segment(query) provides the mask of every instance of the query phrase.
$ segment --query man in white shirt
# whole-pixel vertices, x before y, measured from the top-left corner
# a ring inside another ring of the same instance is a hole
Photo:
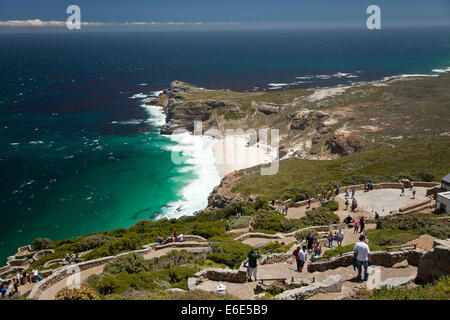
[[[354,251],[355,256],[356,260],[356,265],[358,270],[358,274],[356,280],[360,283],[361,279],[362,266],[364,266],[364,281],[368,281],[368,255],[370,254],[370,250],[368,245],[364,242],[365,240],[365,236],[361,235],[359,239],[360,241],[355,244]]]
[[[342,230],[343,229],[339,229],[339,231],[337,233],[336,237],[337,243],[339,247],[341,246],[344,238],[344,234]]]

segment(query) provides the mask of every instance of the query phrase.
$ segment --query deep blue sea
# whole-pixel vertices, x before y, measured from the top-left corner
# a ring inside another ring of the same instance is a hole
[[[165,216],[177,217],[205,207],[208,194],[219,180],[215,171],[203,171],[209,164],[205,158],[179,165],[171,162],[171,151],[184,144],[159,135],[158,131],[165,118],[156,107],[144,107],[145,101],[177,79],[210,89],[255,90],[281,90],[297,87],[331,86],[361,81],[373,81],[396,75],[417,74],[437,75],[450,66],[450,30],[445,28],[425,28],[421,29],[343,30],[215,30],[124,32],[0,33],[0,212],[1,218],[0,261],[14,253],[16,247],[31,243],[35,237],[48,237],[54,240],[74,237],[93,232],[129,226],[143,218],[157,219]],[[189,148],[189,140],[183,146]]]

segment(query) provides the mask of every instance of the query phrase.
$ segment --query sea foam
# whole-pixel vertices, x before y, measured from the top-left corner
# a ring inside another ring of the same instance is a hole
[[[185,215],[191,215],[195,212],[204,209],[207,205],[207,200],[210,193],[216,185],[220,184],[220,177],[219,172],[215,164],[215,157],[211,146],[215,141],[213,138],[204,136],[196,136],[187,132],[183,133],[166,136],[172,141],[176,143],[172,145],[166,145],[164,148],[176,155],[182,154],[184,158],[174,158],[182,161],[177,169],[177,173],[187,174],[192,173],[193,178],[187,180],[187,184],[178,193],[179,199],[167,203],[162,209],[162,217],[175,218]],[[143,98],[141,106],[146,109],[150,116],[147,121],[159,129],[165,122],[166,117],[161,106],[146,104],[163,91],[155,91],[148,95],[140,94],[138,95]],[[137,94],[132,97],[137,98]]]

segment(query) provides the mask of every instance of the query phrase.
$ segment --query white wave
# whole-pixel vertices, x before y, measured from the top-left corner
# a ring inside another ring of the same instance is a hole
[[[272,87],[279,87],[288,86],[291,84],[287,83],[269,83],[268,85]]]
[[[131,99],[144,99],[148,97],[148,95],[141,93],[137,93],[139,94],[134,94],[134,95],[129,98]]]
[[[302,76],[294,77],[297,79],[304,80],[308,80],[313,78],[313,76],[309,76],[309,75],[307,76]]]
[[[439,73],[443,73],[450,72],[450,67],[446,68],[440,69],[433,69],[432,72]]]
[[[191,215],[195,212],[204,209],[207,205],[208,201],[208,197],[213,188],[220,183],[220,177],[219,172],[215,164],[215,158],[213,150],[211,147],[215,140],[210,137],[193,135],[188,133],[170,135],[170,139],[177,144],[167,147],[167,150],[171,151],[174,155],[178,155],[174,159],[182,161],[183,166],[178,169],[178,173],[185,173],[191,170],[195,177],[180,191],[179,195],[181,199],[174,201],[168,203],[163,210],[164,217],[175,218],[185,215]]]
[[[396,75],[383,78],[383,81],[387,81],[398,78],[402,78],[417,77],[436,77],[439,75],[427,74],[403,74],[401,75]]]

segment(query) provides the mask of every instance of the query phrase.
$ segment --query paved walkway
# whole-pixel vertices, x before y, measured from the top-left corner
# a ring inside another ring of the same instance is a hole
[[[38,300],[53,300],[55,296],[59,291],[67,286],[67,278],[65,278],[56,283],[42,292]],[[170,248],[165,248],[157,251],[153,250],[143,256],[145,260],[147,260],[165,255],[174,250],[180,250],[195,251],[201,249],[205,249],[205,247],[196,247],[188,248],[190,247],[182,248],[172,248],[168,247]],[[80,272],[80,280],[82,284],[89,276],[95,274],[101,274],[103,271],[104,265],[96,266]],[[31,290],[32,286],[28,289]]]
[[[409,189],[405,189],[405,195],[400,197],[401,189],[376,189],[368,192],[360,191],[355,191],[355,198],[357,199],[359,208],[364,210],[373,214],[376,210],[382,216],[389,215],[390,212],[398,212],[400,208],[414,205],[430,199],[426,195],[427,188],[421,187],[415,187],[416,191],[416,196],[414,200],[412,197],[412,191]],[[343,201],[346,193],[340,193],[337,197]]]

